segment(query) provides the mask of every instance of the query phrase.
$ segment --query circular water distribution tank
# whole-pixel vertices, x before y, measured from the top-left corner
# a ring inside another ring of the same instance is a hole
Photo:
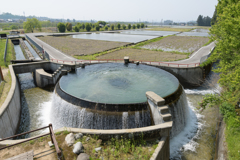
[[[152,91],[164,98],[178,90],[179,84],[177,78],[165,71],[155,67],[144,65],[139,65],[131,64],[125,65],[122,63],[105,63],[103,64],[96,64],[87,66],[84,68],[78,68],[75,73],[70,73],[62,77],[61,78],[56,86],[53,104],[55,118],[58,119],[60,127],[64,126],[81,128],[104,129],[113,129],[132,128],[143,127],[151,125],[151,119],[149,110],[147,104],[146,91]]]

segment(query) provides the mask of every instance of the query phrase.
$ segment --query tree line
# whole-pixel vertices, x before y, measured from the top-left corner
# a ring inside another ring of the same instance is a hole
[[[78,22],[75,26],[71,25],[73,24],[68,22],[66,23],[61,23],[63,22],[58,23],[57,27],[58,27],[59,32],[71,31],[79,32],[80,31],[88,31],[88,32],[92,30],[98,31],[103,30],[107,31],[108,30],[116,30],[134,29],[138,29],[147,27],[148,26],[143,23],[139,24],[139,23],[135,25],[136,24],[129,24],[127,25],[118,23],[116,24],[108,24],[104,21],[99,21],[96,23],[80,23]]]
[[[197,21],[198,26],[211,26],[211,18],[209,16],[205,17],[202,16],[204,15],[199,15]]]

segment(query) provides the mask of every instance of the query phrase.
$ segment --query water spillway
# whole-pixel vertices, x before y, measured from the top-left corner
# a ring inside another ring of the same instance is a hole
[[[125,65],[121,63],[107,63],[103,64],[96,64],[77,69],[75,73],[71,73],[61,78],[55,88],[52,106],[53,124],[59,127],[69,127],[95,129],[121,129],[145,127],[148,126],[153,125],[153,122],[145,93],[148,91],[152,91],[166,99],[166,105],[179,102],[179,98],[183,91],[181,86],[176,78],[168,72],[152,66],[131,64]],[[179,121],[183,123],[179,128],[184,127],[184,123],[184,119]],[[178,114],[180,112],[173,109],[172,113]],[[164,122],[159,119],[158,123]],[[173,117],[177,119],[177,115]]]

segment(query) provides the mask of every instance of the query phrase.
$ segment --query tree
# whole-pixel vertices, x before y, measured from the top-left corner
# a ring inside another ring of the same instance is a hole
[[[14,25],[12,25],[11,28],[12,30],[17,29],[18,29],[18,26]]]
[[[104,29],[107,30],[108,30],[108,26],[105,26]]]
[[[140,28],[140,24],[137,24],[137,28],[139,29]]]
[[[27,18],[27,21],[23,23],[23,27],[26,31],[27,32],[32,32],[33,33],[35,28],[37,28],[40,32],[41,30],[41,23],[35,18],[29,19],[31,18]]]
[[[199,15],[197,21],[198,26],[203,26],[204,25],[203,20],[203,16],[201,15]]]
[[[216,7],[211,21],[211,25],[214,25],[217,21],[217,10]]]
[[[85,24],[83,22],[82,27],[83,31],[85,28]]]
[[[71,31],[72,29],[72,24],[68,22],[67,24],[66,22],[66,27],[67,31]]]
[[[126,28],[126,25],[124,23],[122,26],[123,30],[127,29]]]
[[[66,28],[65,24],[61,22],[59,23],[58,23],[57,27],[60,33],[61,31],[61,33],[65,32]]]
[[[99,31],[100,29],[100,27],[98,23],[95,24],[96,31]]]
[[[131,29],[131,24],[128,24],[128,29]]]
[[[117,25],[118,30],[120,30],[121,26],[121,24],[119,22]]]
[[[133,28],[134,29],[136,29],[136,25],[134,23]]]
[[[104,21],[98,21],[97,23],[102,25],[105,26],[106,24],[106,22]]]
[[[114,24],[111,25],[111,30],[114,30]]]
[[[74,29],[75,32],[79,32],[79,30],[78,26],[75,26]]]
[[[92,27],[91,27],[90,23],[86,23],[86,30],[89,32],[90,31]]]
[[[145,24],[144,26],[144,23],[141,23],[141,28],[144,28]]]

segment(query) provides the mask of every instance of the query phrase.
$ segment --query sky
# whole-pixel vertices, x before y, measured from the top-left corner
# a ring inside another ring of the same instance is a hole
[[[61,19],[91,20],[118,21],[138,21],[161,22],[161,20],[172,20],[175,22],[184,22],[194,20],[196,21],[198,16],[200,15],[212,17],[216,6],[219,0],[117,0],[119,1],[113,0],[38,0],[40,1],[32,0],[2,0],[0,10],[0,14],[7,12],[18,15],[23,15],[23,12],[25,12],[25,16],[33,15],[37,16]]]

